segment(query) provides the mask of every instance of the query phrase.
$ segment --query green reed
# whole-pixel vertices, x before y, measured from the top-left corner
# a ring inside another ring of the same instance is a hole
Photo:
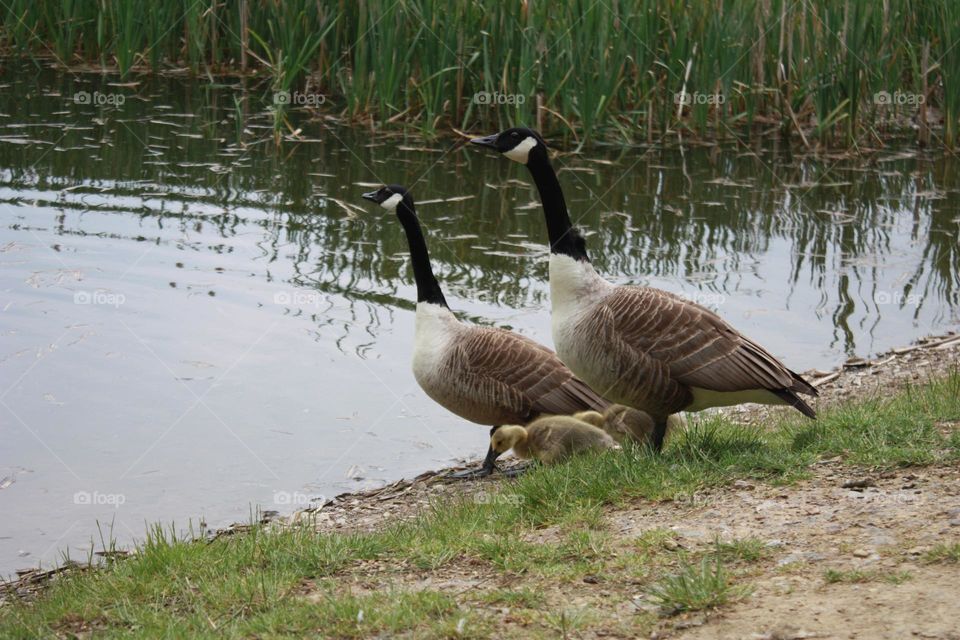
[[[694,3],[683,0],[504,2],[497,0],[294,0],[282,2],[271,0],[156,0],[146,12],[133,0],[10,0],[0,8],[0,45],[9,54],[55,57],[64,65],[92,63],[122,74],[186,69],[212,81],[215,75],[244,73],[269,79],[269,91],[308,89],[328,97],[322,108],[371,126],[411,127],[428,136],[454,128],[484,130],[522,122],[582,142],[601,139],[637,142],[685,132],[708,139],[783,131],[813,147],[881,143],[884,135],[905,131],[926,114],[934,144],[957,146],[960,104],[960,4],[943,0],[803,0],[706,0]],[[916,103],[925,86],[924,110]],[[686,104],[677,104],[681,92],[688,96]]]

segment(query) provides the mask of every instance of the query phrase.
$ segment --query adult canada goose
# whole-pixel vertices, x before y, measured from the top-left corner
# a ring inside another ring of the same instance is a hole
[[[470,142],[490,148],[528,167],[540,194],[550,242],[549,274],[552,311],[552,332],[557,351],[564,363],[608,400],[646,411],[655,420],[654,447],[661,448],[669,414],[748,402],[791,405],[812,419],[816,413],[798,394],[817,395],[817,390],[759,345],[735,330],[712,311],[663,290],[638,286],[616,286],[602,278],[591,265],[583,238],[571,223],[559,181],[551,165],[546,144],[537,132],[524,128],[514,128]]]
[[[617,448],[616,442],[603,430],[586,422],[570,416],[542,416],[526,426],[514,425],[502,426],[491,434],[490,450],[498,457],[512,448],[518,457],[525,459],[534,459],[544,464],[553,464],[577,453],[592,450]]]
[[[460,322],[449,308],[431,266],[426,242],[416,215],[413,197],[403,186],[389,185],[362,195],[367,199],[396,214],[405,231],[410,251],[417,292],[413,368],[414,377],[427,395],[450,411],[467,420],[484,425],[526,424],[542,414],[569,414],[590,409],[602,410],[609,404],[568,369],[553,351],[525,337],[504,329],[466,325]],[[490,449],[480,471],[461,472],[457,477],[482,477],[493,472],[496,457]]]
[[[655,425],[653,420],[646,412],[619,404],[612,404],[601,413],[593,410],[575,413],[573,417],[602,429],[619,444],[625,444],[628,440],[641,445],[652,445]],[[675,414],[668,417],[668,431],[674,429],[682,427],[684,423],[681,414]]]

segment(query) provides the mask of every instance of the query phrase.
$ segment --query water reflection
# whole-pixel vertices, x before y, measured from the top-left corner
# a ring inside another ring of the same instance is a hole
[[[267,126],[266,116],[249,118],[238,126],[232,87],[198,91],[183,83],[154,79],[135,89],[113,88],[128,95],[121,108],[75,104],[70,97],[78,90],[110,90],[90,77],[61,79],[43,73],[32,80],[11,79],[4,112],[26,99],[28,117],[6,119],[0,146],[4,203],[55,206],[61,213],[52,234],[121,237],[98,226],[90,212],[136,215],[141,225],[128,241],[170,243],[193,251],[229,252],[229,243],[201,241],[196,238],[236,238],[257,228],[264,269],[281,259],[294,265],[292,284],[351,300],[351,310],[340,317],[321,307],[312,314],[319,325],[337,324],[345,335],[359,330],[370,340],[356,346],[361,354],[376,342],[376,327],[390,320],[391,307],[409,308],[407,297],[397,294],[397,283],[408,279],[403,236],[386,219],[355,204],[359,185],[384,180],[413,183],[420,200],[475,196],[461,201],[421,205],[439,271],[454,295],[512,308],[544,305],[543,229],[535,193],[521,172],[446,143],[427,149],[384,142],[360,132],[309,128],[310,142],[277,150],[255,136]],[[890,152],[869,159],[797,158],[786,152],[757,152],[732,145],[724,149],[606,151],[590,157],[559,157],[573,215],[591,232],[590,247],[604,273],[685,290],[749,296],[763,286],[782,297],[785,310],[808,313],[833,324],[832,348],[846,354],[870,349],[887,314],[927,328],[948,323],[956,316],[958,267],[956,159]],[[250,145],[236,144],[234,133],[243,128],[254,132]]]
[[[134,87],[112,85],[98,76],[63,76],[8,67],[0,100],[0,283],[4,295],[0,372],[10,415],[4,418],[3,470],[30,465],[32,474],[56,477],[43,445],[67,439],[58,456],[70,469],[88,463],[87,475],[122,484],[133,526],[166,515],[181,521],[201,510],[221,519],[281,488],[318,487],[327,494],[343,488],[345,468],[361,463],[384,481],[479,450],[482,438],[422,397],[408,372],[413,292],[404,236],[394,219],[358,200],[366,185],[387,181],[413,185],[439,277],[454,307],[473,321],[508,326],[549,342],[545,230],[536,192],[522,168],[449,141],[432,145],[305,123],[304,142],[274,148],[255,93],[237,110],[238,86],[207,87],[177,80],[149,79]],[[956,158],[891,150],[863,159],[803,157],[772,146],[760,150],[730,143],[724,147],[600,149],[583,156],[561,155],[556,160],[572,213],[587,232],[593,261],[613,280],[657,285],[706,303],[797,369],[833,366],[840,359],[900,345],[958,322],[960,198]],[[45,504],[57,486],[2,492],[23,515],[10,547],[57,518],[61,503]],[[129,303],[112,317],[73,303],[75,293],[124,294]],[[75,103],[76,91],[122,93],[122,107]],[[182,406],[199,406],[206,393],[223,424],[203,414],[185,430]],[[48,536],[69,541],[91,528],[68,520]],[[0,542],[0,570],[32,562],[16,560]],[[193,488],[204,466],[216,468],[201,495]],[[56,367],[35,364],[69,345]],[[100,403],[115,395],[125,399],[118,408]],[[176,470],[191,455],[191,473]],[[71,406],[68,418],[51,410]]]

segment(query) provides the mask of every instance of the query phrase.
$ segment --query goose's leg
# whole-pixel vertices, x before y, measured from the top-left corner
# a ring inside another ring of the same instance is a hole
[[[653,447],[655,452],[660,453],[662,449],[667,429],[668,417],[663,417],[655,420],[653,435]]]
[[[499,455],[493,448],[491,443],[488,450],[481,469],[468,469],[450,474],[449,478],[462,479],[477,479],[489,476],[497,469],[495,462]],[[491,437],[498,427],[494,426],[490,431]]]

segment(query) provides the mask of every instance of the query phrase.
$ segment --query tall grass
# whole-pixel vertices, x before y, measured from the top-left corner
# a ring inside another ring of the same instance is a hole
[[[521,121],[583,142],[601,137],[638,142],[681,129],[707,138],[742,132],[782,132],[801,137],[805,144],[842,145],[879,141],[894,130],[912,129],[911,119],[929,115],[933,144],[957,145],[960,106],[960,3],[943,0],[803,0],[637,0],[633,2],[502,2],[498,0],[286,0],[241,0],[225,3],[214,0],[156,0],[147,12],[134,0],[10,0],[0,8],[0,46],[13,55],[55,56],[61,64],[94,63],[124,74],[185,68],[212,81],[215,74],[240,72],[243,61],[250,60],[246,71],[270,77],[273,90],[290,90],[308,82],[328,98],[324,104],[357,121],[415,127],[425,134],[456,128],[490,129]],[[900,98],[890,103],[874,98],[882,93]],[[688,104],[676,104],[681,90],[691,97]],[[474,100],[480,91],[494,100]]]

